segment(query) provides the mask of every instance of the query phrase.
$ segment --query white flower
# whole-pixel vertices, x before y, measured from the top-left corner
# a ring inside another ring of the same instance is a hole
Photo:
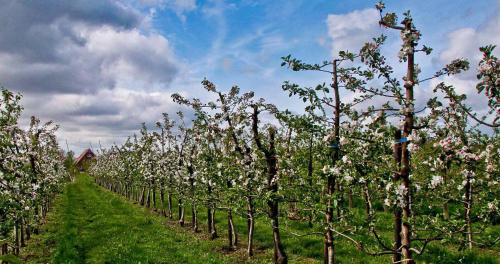
[[[386,198],[385,200],[384,198],[384,204],[389,207],[390,205],[391,207],[391,203],[390,199]]]
[[[333,175],[337,175],[340,174],[340,168],[338,167],[333,167],[335,168],[331,168],[330,171]]]
[[[347,157],[349,156],[343,156],[342,158],[342,162],[346,164],[351,164],[351,162],[349,158]]]
[[[334,140],[334,135],[333,130],[332,132],[324,136],[323,141],[326,142],[330,142],[333,138]]]
[[[351,183],[353,179],[354,178],[349,175],[346,175],[344,178],[346,182],[350,183],[350,181]]]
[[[402,207],[404,207],[406,202],[405,201],[405,197],[404,197],[407,192],[407,188],[405,187],[403,183],[401,183],[396,190],[395,190],[399,206]]]
[[[437,175],[433,176],[431,181],[430,186],[431,188],[435,188],[442,183],[443,183],[443,177],[441,176],[435,176]]]
[[[489,210],[492,212],[493,212],[497,211],[497,207],[495,203],[493,202],[489,202],[487,205]]]
[[[494,170],[494,166],[492,164],[488,164],[486,168],[486,170],[488,173],[492,173]]]
[[[405,88],[407,86],[412,86],[413,84],[413,82],[408,80],[407,79],[404,83]]]
[[[419,147],[418,145],[413,143],[409,143],[408,146],[408,150],[413,153],[417,151],[418,151]]]
[[[390,191],[392,187],[393,184],[394,183],[390,182],[386,185],[386,188],[385,186],[386,191]]]

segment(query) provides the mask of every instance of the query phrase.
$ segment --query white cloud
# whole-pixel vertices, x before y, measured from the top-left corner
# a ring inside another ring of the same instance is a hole
[[[196,0],[139,0],[139,2],[143,5],[151,7],[157,7],[161,9],[168,8],[173,11],[174,11],[181,21],[185,22],[186,18],[186,13],[190,12],[196,9],[197,5]]]
[[[177,9],[183,11],[191,11],[195,9],[196,9],[197,5],[196,4],[196,0],[174,0],[172,1],[171,1],[173,6]]]
[[[101,72],[106,78],[114,80],[119,87],[126,87],[130,89],[147,87],[157,85],[164,88],[170,84],[178,71],[178,67],[175,57],[167,39],[161,35],[153,33],[145,35],[136,29],[128,31],[117,31],[108,27],[96,29],[84,33],[87,40],[87,44],[83,52],[90,56],[96,56],[100,62]]]
[[[480,113],[485,113],[487,110],[487,100],[485,95],[478,95],[476,88],[477,81],[476,76],[478,63],[482,56],[478,47],[494,44],[500,44],[500,1],[492,15],[486,18],[484,23],[477,28],[461,28],[451,32],[447,36],[447,45],[439,55],[439,62],[444,65],[457,58],[465,58],[469,60],[471,68],[468,72],[453,76],[447,76],[433,81],[430,86],[434,86],[442,81],[455,87],[458,93],[467,94],[467,104],[471,106],[474,110]],[[498,56],[500,53],[498,46],[495,52]]]
[[[154,128],[154,123],[161,119],[161,114],[165,112],[172,114],[182,108],[177,104],[171,101],[171,92],[153,91],[135,91],[127,89],[117,88],[113,90],[102,90],[94,94],[60,94],[48,95],[41,98],[25,97],[22,101],[26,108],[24,115],[26,122],[28,116],[43,114],[43,120],[56,120],[61,128],[58,134],[60,143],[68,141],[72,149],[79,151],[90,143],[96,145],[99,141],[106,147],[114,142],[119,143],[137,131],[143,122],[150,128]]]
[[[90,141],[96,144],[98,140],[107,145],[116,138],[121,138],[136,132],[142,121],[151,124],[161,117],[161,112],[175,112],[179,107],[170,99],[170,93],[164,90],[171,87],[184,66],[178,62],[168,39],[143,23],[150,19],[150,14],[143,13],[119,1],[109,0],[76,0],[57,5],[56,1],[42,4],[36,1],[12,1],[0,9],[0,22],[3,26],[0,32],[0,68],[1,84],[12,90],[23,93],[23,103],[25,110],[21,123],[25,126],[32,114],[44,120],[54,120],[61,127],[59,133],[61,146],[65,145],[65,139],[75,151],[87,146]],[[40,11],[42,6],[49,14]]]
[[[328,34],[332,41],[332,55],[337,55],[339,51],[343,50],[356,51],[360,49],[364,43],[370,40],[374,37],[381,34],[382,32],[378,23],[379,17],[379,12],[374,9],[366,9],[362,10],[357,10],[344,14],[330,14],[327,18]]]

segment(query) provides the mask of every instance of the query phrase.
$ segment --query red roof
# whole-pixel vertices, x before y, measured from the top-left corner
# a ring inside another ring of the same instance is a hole
[[[92,155],[90,156],[95,157],[95,155],[89,147],[88,149],[84,150],[75,161],[75,164],[78,164],[82,162],[88,155]]]

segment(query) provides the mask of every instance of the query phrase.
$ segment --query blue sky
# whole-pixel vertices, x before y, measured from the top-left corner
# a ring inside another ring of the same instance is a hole
[[[280,67],[281,57],[290,54],[311,62],[320,62],[326,59],[330,59],[333,54],[332,47],[336,42],[328,33],[327,17],[332,14],[344,15],[357,10],[373,9],[374,1],[331,1],[326,0],[308,1],[297,0],[293,1],[279,1],[197,1],[194,9],[183,13],[181,18],[174,10],[167,8],[155,8],[156,12],[152,23],[154,28],[169,38],[178,56],[191,67],[194,79],[198,80],[205,77],[226,88],[236,84],[247,90],[256,90],[261,96],[270,97],[279,94],[281,82],[290,79],[310,85],[329,80],[327,75],[304,73],[292,73],[286,69]],[[421,43],[434,47],[434,53],[420,63],[429,65],[424,70],[431,74],[444,63],[436,58],[447,48],[446,35],[460,28],[478,28],[498,10],[498,1],[491,0],[473,1],[461,1],[386,1],[387,9],[400,15],[407,10],[411,10],[416,25],[424,33]],[[388,44],[397,45],[398,37],[392,32],[381,30],[363,38],[368,40],[379,33],[395,35]],[[282,106],[287,107],[287,101]]]
[[[310,61],[321,61],[330,57],[331,49],[326,20],[329,14],[343,14],[358,10],[373,8],[374,3],[370,1],[333,1],[329,0],[303,1],[281,1],[232,1],[222,4],[215,4],[211,1],[198,1],[196,9],[185,13],[185,20],[181,20],[171,9],[166,8],[158,10],[152,23],[154,27],[171,41],[177,54],[188,62],[194,64],[210,55],[218,58],[215,66],[204,69],[204,74],[219,82],[232,83],[253,73],[245,71],[245,64],[255,67],[279,69],[280,57],[290,53]],[[438,54],[444,47],[443,36],[450,32],[463,27],[476,28],[495,12],[496,1],[463,1],[386,1],[387,9],[400,14],[406,10],[411,10],[416,24],[424,34],[422,42],[430,44]],[[206,10],[217,9],[220,15],[208,15]],[[231,60],[231,67],[225,68],[224,59]],[[245,43],[237,48],[232,48],[237,43]],[[251,58],[245,58],[245,55],[257,55]],[[326,42],[321,46],[320,39]],[[228,79],[227,74],[235,77]]]
[[[205,76],[223,90],[237,84],[244,90],[250,90],[283,108],[299,111],[303,107],[280,90],[283,81],[289,80],[308,86],[329,81],[329,76],[317,73],[295,73],[280,67],[281,57],[289,54],[309,62],[328,60],[340,49],[357,50],[363,42],[382,33],[390,35],[385,49],[391,62],[399,69],[395,55],[399,45],[398,34],[379,28],[373,1],[321,0],[226,1],[222,0],[62,0],[28,1],[0,0],[0,84],[24,95],[25,114],[23,120],[24,125],[31,114],[46,120],[53,120],[61,125],[59,136],[62,143],[68,140],[71,149],[78,151],[100,141],[104,145],[119,142],[137,131],[143,121],[150,125],[161,117],[161,112],[175,112],[179,107],[170,101],[170,95],[176,91],[188,96],[205,98],[200,83]],[[457,57],[470,58],[473,65],[477,63],[479,45],[500,44],[500,0],[464,1],[385,0],[387,10],[401,15],[405,10],[411,10],[416,26],[424,33],[420,43],[434,48],[433,55],[416,57],[425,75],[431,74],[445,63]],[[474,97],[474,71],[458,77],[445,77],[420,87],[416,95],[424,98],[429,89],[439,81],[446,81],[458,87],[459,91],[471,95],[471,104],[482,102]]]

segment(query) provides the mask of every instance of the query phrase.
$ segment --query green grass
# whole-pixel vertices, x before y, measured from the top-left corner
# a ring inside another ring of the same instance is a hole
[[[291,263],[322,263],[323,236],[315,235],[297,237],[289,232],[305,234],[312,230],[305,222],[287,220],[283,216],[280,220],[282,240]],[[497,247],[492,250],[475,249],[471,251],[459,251],[453,246],[434,242],[429,245],[423,255],[414,256],[418,263],[450,263],[491,264],[500,263],[500,254]],[[375,264],[384,263],[391,263],[391,255],[375,256],[370,256],[358,250],[347,239],[338,238],[335,243],[336,263],[371,263]],[[262,259],[272,260],[272,232],[269,221],[265,215],[257,218],[255,225],[254,241]],[[379,211],[377,217],[379,221],[376,229],[380,231],[380,236],[385,239],[387,245],[391,244],[393,234],[392,227],[392,214]],[[218,211],[216,215],[217,228],[220,236],[225,236],[227,231],[226,226],[227,221],[225,212]],[[235,223],[241,241],[245,243],[247,234],[246,225],[246,219],[241,217],[235,217]],[[201,230],[206,230],[207,213],[205,208],[199,206],[198,218]],[[355,237],[367,245],[369,240],[373,242],[371,235]],[[353,208],[354,214],[357,218],[365,217],[362,209]],[[186,216],[186,222],[189,223],[191,215],[191,210],[188,205],[185,210]],[[176,217],[177,201],[173,199],[174,218]],[[499,234],[500,226],[494,226],[491,232]],[[288,208],[282,206],[282,212]],[[285,223],[289,226],[285,229]],[[158,200],[157,205],[161,205]]]
[[[92,178],[85,175],[79,175],[74,183],[69,184],[64,192],[57,200],[42,234],[34,237],[23,251],[23,258],[30,263],[272,263],[272,234],[268,219],[264,216],[257,218],[255,229],[256,256],[250,260],[246,258],[243,247],[235,252],[227,253],[222,250],[226,244],[226,214],[222,211],[217,211],[216,218],[219,238],[213,241],[207,240],[206,229],[206,209],[200,206],[198,214],[201,233],[193,234],[188,227],[182,228],[177,226],[175,221],[169,221],[162,217],[94,184]],[[437,243],[430,246],[427,252],[422,256],[417,257],[418,263],[499,263],[499,252],[487,251],[460,252],[449,246]],[[322,238],[318,236],[295,237],[284,229],[282,232],[284,244],[291,263],[321,263]],[[345,240],[338,239],[336,245],[336,257],[338,263],[390,263],[390,256],[371,257],[361,253]],[[246,220],[241,217],[234,217],[240,241],[245,245],[246,239]],[[299,233],[308,232],[309,228],[306,223],[294,221],[286,221],[289,229]],[[389,240],[392,235],[390,230],[391,216],[380,211],[386,229],[381,235]],[[190,207],[186,211],[186,223],[190,222]]]
[[[30,263],[234,263],[235,256],[226,256],[216,251],[216,244],[203,240],[187,232],[165,227],[164,219],[129,203],[122,198],[95,185],[89,176],[79,176],[74,183],[70,184],[56,202],[54,210],[49,217],[49,221],[43,234],[34,238],[23,252],[24,258]]]

